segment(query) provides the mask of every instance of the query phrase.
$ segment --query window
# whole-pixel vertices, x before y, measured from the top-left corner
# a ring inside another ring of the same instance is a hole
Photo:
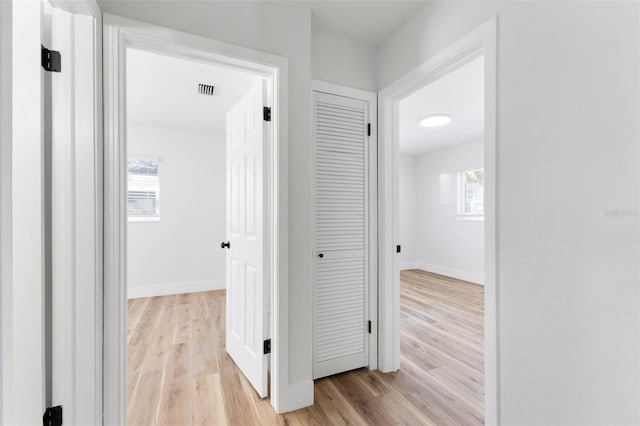
[[[159,221],[159,190],[158,169],[159,159],[155,158],[130,158],[128,161],[128,180],[127,209],[128,219],[130,222]]]
[[[459,172],[458,220],[484,220],[484,168]]]

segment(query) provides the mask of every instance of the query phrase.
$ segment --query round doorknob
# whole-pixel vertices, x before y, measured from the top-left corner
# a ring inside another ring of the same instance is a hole
[[[319,258],[323,258],[324,256],[324,254],[323,253],[319,253],[318,256]]]
[[[220,245],[220,246],[223,250],[225,248],[229,249],[230,247],[230,242],[228,241],[226,242],[222,242]]]

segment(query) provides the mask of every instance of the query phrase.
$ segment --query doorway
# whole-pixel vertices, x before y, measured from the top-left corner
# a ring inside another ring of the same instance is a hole
[[[104,387],[105,421],[124,424],[127,417],[127,392],[142,396],[146,413],[136,415],[132,422],[149,423],[171,407],[157,405],[162,401],[149,401],[145,386],[161,396],[157,385],[164,388],[171,398],[208,398],[209,404],[197,415],[214,422],[221,411],[213,409],[216,401],[203,394],[222,387],[220,377],[215,381],[216,361],[224,358],[226,371],[234,371],[235,390],[250,390],[258,402],[270,392],[270,404],[280,412],[286,376],[279,354],[287,350],[280,315],[286,315],[281,299],[287,294],[286,262],[283,256],[286,227],[279,219],[288,206],[282,191],[286,146],[281,118],[286,116],[286,59],[106,14],[104,31],[105,51],[105,154]],[[128,67],[138,56],[152,61],[182,61],[195,68],[210,68],[187,85],[184,95],[179,95],[180,77],[191,75],[185,70],[162,76],[175,65],[155,65],[140,74],[136,85]],[[203,126],[224,127],[225,137],[187,135],[168,127],[176,119],[193,133],[199,113]],[[228,100],[220,110],[189,111],[188,96],[197,103],[215,102],[217,95]],[[200,379],[186,378],[183,374],[188,365],[200,370]],[[218,181],[211,171],[227,175],[224,187],[206,186]],[[139,350],[127,360],[127,333]],[[136,96],[160,108],[138,107],[132,101]],[[164,77],[164,86],[145,83]],[[203,405],[185,400],[181,408]],[[145,85],[156,90],[135,95]],[[219,218],[220,205],[225,206],[224,221]],[[152,340],[150,353],[146,347],[144,337]],[[222,144],[227,152],[212,152]],[[181,388],[180,379],[193,385]],[[142,121],[155,120],[155,127]],[[268,392],[267,369],[271,378]],[[129,305],[127,295],[134,296]],[[132,322],[126,321],[130,311]]]
[[[484,424],[484,382],[484,92],[484,58],[482,54],[399,101],[399,223],[401,250],[400,256],[400,342],[401,370],[408,369],[426,385],[440,394],[457,400],[457,409],[450,420],[466,424]]]
[[[263,342],[269,338],[268,318],[270,305],[268,283],[264,279],[264,234],[262,157],[266,145],[264,135],[272,124],[263,118],[263,107],[269,104],[266,91],[267,80],[249,72],[133,48],[126,50],[127,250],[128,333],[127,340],[127,424],[155,424],[165,419],[174,424],[187,424],[191,422],[225,423],[224,399],[238,399],[234,393],[253,386],[259,397],[267,397],[267,354],[263,354]],[[239,369],[238,379],[245,386],[228,386],[230,373]]]
[[[400,115],[399,111],[402,100],[428,85],[479,57],[483,57],[483,93],[484,99],[483,140],[483,202],[484,218],[483,305],[483,322],[484,327],[483,344],[484,392],[484,423],[489,424],[498,423],[497,414],[498,377],[497,358],[497,309],[496,296],[498,284],[496,278],[497,260],[496,243],[497,237],[496,180],[496,20],[493,18],[425,62],[380,92],[379,97],[380,119],[379,170],[379,237],[380,243],[379,260],[379,368],[385,372],[395,371],[401,368],[401,263],[402,243],[400,235]],[[453,186],[457,188],[457,177]]]

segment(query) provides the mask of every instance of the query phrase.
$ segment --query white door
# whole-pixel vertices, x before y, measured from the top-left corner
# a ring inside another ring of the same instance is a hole
[[[268,122],[263,119],[263,108],[266,104],[266,81],[260,78],[253,87],[227,114],[227,231],[228,241],[222,244],[227,250],[226,277],[227,289],[226,308],[226,350],[262,398],[268,396],[267,381],[268,355],[264,353],[264,343],[268,336],[268,295],[267,282],[264,278],[264,237],[263,214],[264,209],[263,178],[263,154],[267,146]]]
[[[318,92],[314,92],[315,201],[314,304],[314,378],[319,378],[368,365],[368,154],[368,103],[364,100]]]
[[[45,142],[44,135],[47,130],[44,120],[47,74],[41,67],[40,45],[47,43],[46,18],[42,12],[43,4],[35,1],[14,1],[1,6],[3,59],[11,62],[12,117],[11,155],[11,224],[3,221],[2,225],[10,225],[1,232],[11,231],[3,235],[3,266],[9,266],[2,276],[3,296],[8,296],[2,307],[3,342],[8,344],[2,350],[2,416],[0,424],[41,424],[47,402],[45,333],[46,329],[45,254],[43,249],[45,242]],[[12,283],[10,292],[5,292],[5,277]],[[3,113],[6,106],[7,93],[2,93]],[[9,51],[3,51],[8,40],[12,43]],[[4,39],[8,29],[12,38]],[[3,62],[2,73],[9,71]],[[3,169],[2,180],[8,177]],[[4,263],[4,259],[10,259],[8,265]],[[9,244],[4,244],[6,238],[10,239]],[[5,249],[11,254],[6,257]]]

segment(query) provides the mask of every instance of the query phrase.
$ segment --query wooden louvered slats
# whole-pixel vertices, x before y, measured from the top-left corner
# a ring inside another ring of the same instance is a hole
[[[368,139],[366,134],[368,113],[366,101],[314,92],[315,190],[314,204],[315,216],[314,230],[316,253],[322,253],[323,257],[316,257],[314,280],[314,374],[316,378],[367,365],[367,265],[366,252],[368,225],[367,220]]]

